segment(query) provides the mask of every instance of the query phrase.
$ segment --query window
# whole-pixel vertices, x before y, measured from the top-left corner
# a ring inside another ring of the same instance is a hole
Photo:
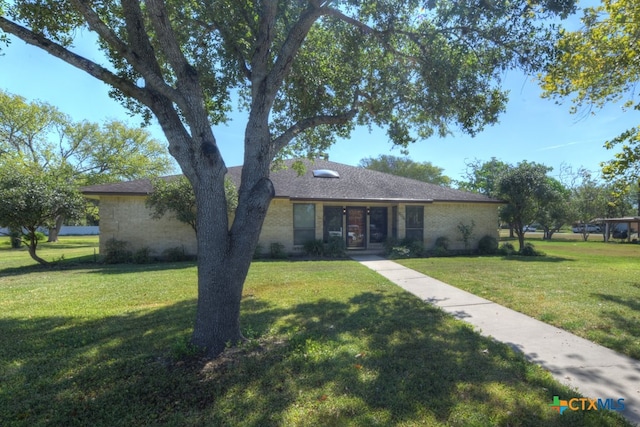
[[[325,206],[323,215],[324,221],[324,230],[323,234],[325,243],[329,242],[331,238],[337,238],[344,239],[343,230],[343,208],[340,206]]]
[[[370,235],[369,233],[371,243],[383,243],[387,236],[387,207],[371,207],[370,210]]]
[[[315,204],[293,204],[293,211],[294,245],[302,245],[306,242],[315,239]]]
[[[406,230],[405,237],[410,240],[414,240],[422,242],[424,241],[423,231],[424,225],[424,206],[406,206]]]

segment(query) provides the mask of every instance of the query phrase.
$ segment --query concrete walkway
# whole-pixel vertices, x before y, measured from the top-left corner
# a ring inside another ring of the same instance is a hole
[[[374,255],[352,256],[352,258],[425,301],[438,307],[456,317],[471,324],[482,334],[503,342],[524,353],[527,359],[545,368],[560,382],[573,388],[586,397],[594,399],[624,399],[625,409],[620,413],[635,424],[640,426],[640,361],[633,359],[502,306],[459,289],[393,262]],[[554,396],[549,396],[550,403]]]

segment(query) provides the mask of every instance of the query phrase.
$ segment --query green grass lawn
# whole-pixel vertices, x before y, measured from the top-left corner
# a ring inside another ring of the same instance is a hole
[[[640,245],[573,240],[571,235],[565,240],[562,235],[558,235],[558,240],[548,242],[537,239],[529,239],[537,249],[546,253],[546,257],[462,257],[401,260],[401,264],[478,295],[561,328],[640,360]]]
[[[60,244],[43,246],[42,255],[56,260],[64,254],[65,262],[53,270],[34,266],[24,251],[11,251],[0,243],[0,424],[4,426],[121,426],[165,425],[188,426],[315,426],[319,425],[448,426],[627,426],[616,413],[604,411],[554,413],[550,407],[554,394],[566,399],[577,394],[554,381],[549,374],[506,346],[475,334],[471,327],[418,300],[355,261],[257,262],[252,265],[243,296],[242,322],[245,335],[254,339],[240,349],[231,349],[214,362],[194,357],[187,344],[195,311],[196,271],[192,263],[108,266],[91,263],[96,241],[64,238]]]
[[[92,262],[97,260],[98,246],[98,236],[62,236],[59,243],[51,243],[41,242],[38,246],[37,254],[47,261],[61,261],[70,260],[76,263],[81,262]],[[11,249],[9,237],[0,235],[0,270],[6,273],[8,269],[32,266],[36,266],[36,262],[29,257],[26,247],[16,250]]]

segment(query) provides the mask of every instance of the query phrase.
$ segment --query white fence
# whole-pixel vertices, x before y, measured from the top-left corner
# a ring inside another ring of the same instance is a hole
[[[99,226],[62,226],[59,236],[70,235],[99,235]],[[8,234],[8,228],[0,228],[0,236]],[[41,229],[42,233],[48,234],[48,229]]]

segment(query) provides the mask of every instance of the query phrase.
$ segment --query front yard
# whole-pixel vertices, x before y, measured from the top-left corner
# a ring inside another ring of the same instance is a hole
[[[640,245],[581,241],[569,239],[546,242],[531,239],[536,248],[546,253],[546,257],[465,257],[400,260],[401,264],[460,288],[518,311],[640,360]]]
[[[256,262],[251,268],[243,298],[243,329],[252,342],[210,363],[197,357],[187,344],[195,309],[195,266],[190,263],[106,266],[92,263],[95,243],[85,239],[66,239],[59,245],[44,245],[41,254],[49,259],[64,257],[66,265],[52,271],[32,265],[26,253],[11,251],[0,239],[0,418],[3,426],[82,425],[102,426],[147,425],[312,426],[319,425],[600,426],[627,425],[617,414],[606,411],[574,412],[559,415],[550,408],[554,395],[566,400],[577,393],[555,382],[547,372],[525,361],[508,347],[478,335],[469,327],[420,301],[354,261]],[[514,288],[532,286],[540,280],[532,273],[547,265],[573,267],[583,263],[558,246],[558,253],[540,246],[550,257],[526,261],[491,258],[430,259],[410,261],[442,274],[468,264],[468,275],[492,269],[493,263],[509,266],[512,273],[532,265],[528,284],[508,282]],[[600,298],[612,311],[619,300]],[[538,291],[554,295],[566,286]]]

